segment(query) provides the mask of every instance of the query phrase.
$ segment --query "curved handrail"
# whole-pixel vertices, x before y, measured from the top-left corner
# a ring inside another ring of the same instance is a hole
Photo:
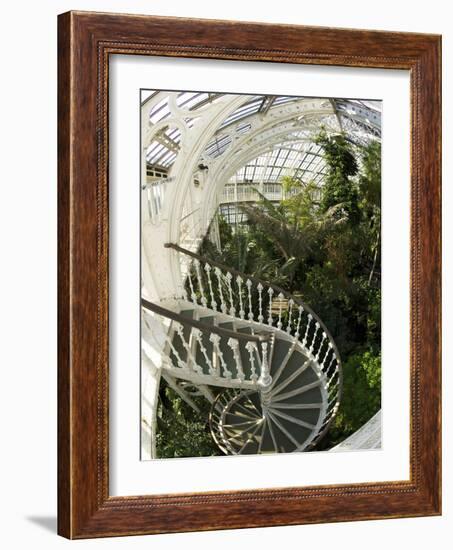
[[[204,262],[208,262],[212,266],[225,270],[237,276],[248,279],[264,286],[272,287],[277,292],[285,297],[293,300],[295,304],[303,307],[305,311],[309,313],[319,324],[331,342],[336,356],[341,365],[341,361],[339,351],[329,331],[323,322],[311,308],[301,300],[289,292],[274,284],[251,275],[246,274],[219,262],[207,258],[186,249],[174,243],[165,243],[163,247],[173,249],[183,254]]]
[[[281,295],[303,309],[318,325],[324,333],[334,354],[338,368],[334,372],[333,376],[337,375],[336,393],[332,401],[328,403],[326,411],[326,423],[315,438],[309,448],[314,447],[322,438],[327,432],[338,410],[341,400],[343,392],[343,375],[340,354],[331,334],[325,325],[312,309],[301,300],[278,286],[254,276],[250,276],[217,261],[211,260],[196,253],[186,249],[174,243],[165,243],[163,247],[172,249],[182,254],[190,257],[201,262],[207,263],[211,266],[230,273],[243,279],[248,279],[253,282],[264,287],[272,288],[273,291]]]
[[[141,300],[142,306],[146,309],[182,324],[193,327],[205,332],[215,333],[225,338],[231,338],[248,342],[252,341],[258,343],[269,342],[271,338],[271,334],[246,334],[206,324],[201,321],[190,319],[160,306],[159,306],[143,298]]]

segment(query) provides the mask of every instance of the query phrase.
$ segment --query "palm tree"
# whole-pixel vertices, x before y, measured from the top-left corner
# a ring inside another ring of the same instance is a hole
[[[328,233],[342,225],[347,219],[342,210],[342,204],[337,204],[322,212],[319,206],[319,188],[313,181],[302,186],[299,181],[286,176],[283,182],[286,190],[295,188],[300,191],[278,204],[274,204],[258,191],[260,202],[256,204],[244,204],[239,207],[247,216],[251,234],[262,241],[267,241],[269,246],[265,247],[263,257],[269,258],[269,248],[274,248],[273,261],[259,264],[257,268],[262,272],[270,267],[274,269],[274,279],[291,287],[298,269],[305,265],[311,257],[318,256],[322,248],[321,244]]]

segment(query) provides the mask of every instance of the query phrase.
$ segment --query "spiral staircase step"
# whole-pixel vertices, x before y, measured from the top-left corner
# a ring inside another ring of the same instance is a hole
[[[231,321],[222,321],[217,324],[218,327],[221,328],[229,330],[235,330],[235,327],[233,322]]]
[[[289,358],[290,351],[292,347],[292,343],[285,340],[281,340],[277,338],[274,342],[272,348],[272,356],[270,362],[271,363],[270,372],[271,376],[274,378],[279,375],[279,370],[284,368],[285,361]]]
[[[275,376],[275,380],[266,394],[251,390],[228,394],[223,402],[223,412],[219,412],[220,423],[216,437],[223,439],[222,444],[229,453],[242,454],[256,453],[291,452],[302,449],[309,442],[322,418],[325,397],[320,376],[311,359],[290,341],[276,338],[274,349],[271,372]]]
[[[305,355],[299,352],[294,352],[284,366],[282,371],[278,378],[274,378],[270,391],[271,395],[276,395],[282,393],[283,391],[287,392],[295,388],[318,380],[318,377],[311,367],[312,363]]]
[[[200,313],[199,318],[199,320],[203,322],[205,324],[211,326],[215,325],[216,317],[213,315],[201,315]]]
[[[276,453],[276,445],[273,440],[271,432],[268,425],[268,418],[265,419],[266,425],[264,430],[263,430],[261,446],[260,452],[263,454],[270,453]]]
[[[195,309],[191,308],[187,309],[181,309],[180,311],[180,315],[187,318],[191,319],[194,318]]]
[[[225,313],[183,301],[177,306],[182,317],[202,322],[208,329],[201,333],[192,330],[191,325],[181,322],[182,332],[185,346],[177,330],[172,331],[171,342],[176,353],[170,352],[171,364],[180,370],[176,355],[190,366],[188,348],[195,361],[198,375],[212,377],[214,367],[225,377],[229,369],[232,381],[240,378],[241,368],[246,381],[256,380],[260,374],[262,351],[260,345],[255,342],[256,348],[246,346],[247,341],[234,338],[223,337],[215,344],[210,340],[208,327],[214,326],[240,334],[267,334],[271,336],[268,346],[269,373],[272,379],[271,385],[263,389],[260,385],[255,389],[227,388],[219,392],[212,406],[210,418],[211,431],[220,448],[227,454],[246,454],[302,451],[318,431],[325,415],[327,396],[322,370],[310,351],[303,347],[301,341],[275,327],[230,316]]]
[[[245,326],[237,329],[237,333],[238,332],[245,334],[252,334],[253,331],[251,327],[249,326]]]
[[[313,432],[309,429],[298,425],[296,430],[294,423],[290,422],[289,420],[278,417],[274,412],[268,412],[268,423],[272,423],[275,436],[278,448],[284,450],[280,452],[293,452],[299,449],[312,433]]]

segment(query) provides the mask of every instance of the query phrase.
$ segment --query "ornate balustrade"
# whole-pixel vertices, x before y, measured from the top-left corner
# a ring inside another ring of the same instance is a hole
[[[296,297],[277,286],[255,277],[250,276],[217,262],[212,261],[172,243],[164,245],[174,250],[180,257],[180,264],[191,267],[186,270],[184,294],[182,298],[199,306],[223,313],[244,321],[256,322],[267,326],[271,330],[279,330],[296,339],[311,359],[317,363],[324,377],[328,398],[326,413],[323,425],[316,440],[320,439],[327,430],[336,413],[340,402],[342,390],[342,372],[339,352],[328,330],[312,309]]]
[[[200,383],[211,383],[219,385],[226,381],[229,387],[264,388],[269,384],[269,344],[273,336],[269,332],[260,334],[244,334],[205,323],[198,320],[186,317],[150,302],[142,298],[142,307],[147,311],[165,318],[171,321],[171,328],[166,337],[166,342],[169,352],[165,359],[166,363],[162,366],[172,369],[178,368],[178,377]],[[230,350],[228,362],[224,356]]]
[[[219,204],[239,202],[259,202],[261,199],[259,192],[263,194],[268,200],[275,201],[280,201],[295,195],[301,191],[296,188],[285,191],[282,184],[278,183],[264,183],[261,187],[259,183],[251,184],[247,184],[243,183],[239,184],[235,184],[229,183],[224,186],[219,196]]]

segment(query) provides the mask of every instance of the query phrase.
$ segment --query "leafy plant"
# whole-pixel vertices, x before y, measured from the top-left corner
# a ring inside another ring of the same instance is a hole
[[[339,349],[343,364],[344,389],[342,404],[331,429],[318,448],[329,448],[354,432],[378,411],[381,405],[381,342],[381,268],[380,245],[381,213],[381,150],[379,141],[363,146],[353,145],[343,134],[329,135],[323,130],[316,139],[323,152],[325,163],[325,175],[321,184],[286,176],[281,180],[285,199],[275,204],[262,195],[258,203],[238,205],[249,220],[245,226],[238,225],[232,228],[220,215],[218,219],[221,245],[221,252],[207,239],[202,242],[201,254],[244,272],[269,281],[299,296],[316,311],[331,333]],[[220,454],[210,436],[206,423],[210,403],[199,397],[200,413],[196,413],[170,388],[164,387],[162,395],[157,440],[159,456],[200,456]]]
[[[248,225],[238,228],[222,242],[222,253],[216,252],[216,259],[243,271],[270,281],[299,296],[314,309],[329,329],[337,343],[344,366],[344,397],[334,425],[322,446],[330,446],[348,436],[370,418],[380,408],[380,386],[376,383],[380,376],[380,237],[381,209],[380,192],[381,182],[380,143],[374,141],[363,147],[355,146],[342,135],[331,135],[321,132],[315,141],[322,147],[326,167],[326,174],[322,183],[306,182],[287,176],[281,181],[286,198],[276,205],[261,194],[259,203],[239,206],[248,217]],[[201,252],[210,255],[209,246],[205,242]]]
[[[210,404],[206,399],[200,396],[190,396],[200,410],[197,412],[179,396],[165,381],[161,379],[157,417],[156,449],[158,458],[196,457],[203,456],[213,456],[221,454],[211,437],[208,422]]]
[[[340,442],[346,437],[354,433],[381,408],[381,356],[370,351],[366,351],[351,355],[343,365],[343,396],[342,405],[326,438],[323,442],[323,447],[330,447]]]

